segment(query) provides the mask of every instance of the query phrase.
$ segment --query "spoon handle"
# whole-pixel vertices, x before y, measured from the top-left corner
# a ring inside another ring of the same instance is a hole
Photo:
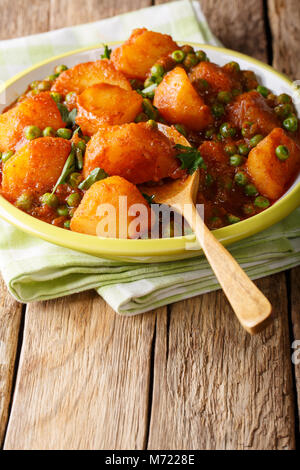
[[[194,204],[192,204],[192,210],[184,215],[194,232],[198,241],[203,249],[204,253],[237,317],[244,329],[250,333],[254,334],[262,330],[267,324],[272,311],[272,306],[268,300],[250,279],[233,257],[222,244],[218,241],[207,227],[198,212]]]

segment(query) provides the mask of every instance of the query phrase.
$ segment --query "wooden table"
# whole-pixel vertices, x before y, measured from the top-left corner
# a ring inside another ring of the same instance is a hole
[[[22,305],[11,299],[2,283],[0,309],[0,440],[6,449],[294,449],[299,435],[298,411],[300,392],[300,365],[294,365],[291,360],[293,339],[300,339],[300,268],[259,280],[258,285],[274,305],[274,322],[264,333],[252,338],[241,329],[222,293],[212,293],[177,303],[134,318],[120,318],[92,291],[57,300]],[[294,79],[300,78],[300,3],[296,0],[202,0],[201,4],[213,30],[227,47],[239,50],[271,64]],[[55,28],[91,21],[158,3],[146,0],[56,0],[1,0],[0,39],[42,32]]]

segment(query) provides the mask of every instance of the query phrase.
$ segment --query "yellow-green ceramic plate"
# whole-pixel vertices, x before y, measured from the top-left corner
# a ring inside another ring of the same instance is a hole
[[[200,250],[190,249],[191,243],[194,239],[193,235],[184,237],[157,239],[137,240],[104,239],[72,232],[51,225],[34,218],[18,209],[0,196],[0,216],[5,220],[31,235],[39,237],[49,242],[96,256],[135,262],[151,262],[177,260],[192,257],[199,255]],[[224,244],[229,244],[242,239],[263,230],[284,218],[300,204],[300,174],[297,179],[287,192],[273,205],[265,211],[246,220],[214,231],[215,236]],[[5,83],[0,92],[5,92],[6,104],[0,107],[0,113],[7,104],[12,102],[27,88],[28,84],[51,74],[55,65],[64,64],[71,67],[81,62],[98,59],[103,51],[103,46],[82,49],[58,56],[34,66],[19,74]],[[298,112],[300,111],[300,100],[290,80],[270,67],[248,56],[223,48],[199,44],[192,45],[207,52],[212,61],[222,65],[232,60],[238,61],[242,69],[253,70],[259,78],[261,83],[277,93],[287,93],[293,96]],[[110,43],[110,47],[116,47],[116,43]]]

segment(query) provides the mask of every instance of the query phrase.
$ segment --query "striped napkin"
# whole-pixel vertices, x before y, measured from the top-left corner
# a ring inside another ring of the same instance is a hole
[[[10,292],[16,299],[22,302],[50,299],[94,288],[118,314],[134,315],[180,300],[217,289],[219,285],[204,257],[172,262],[148,264],[130,264],[98,258],[54,245],[32,237],[11,226],[4,221],[0,221],[0,269]],[[219,41],[212,35],[198,3],[184,0],[148,8],[92,23],[11,40],[0,41],[0,80],[6,80],[23,69],[49,57],[77,48],[114,40],[125,40],[133,28],[142,26],[161,32],[170,34],[177,40],[201,42],[219,45]],[[254,279],[297,266],[300,262],[300,208],[281,222],[255,236],[231,245],[230,251],[250,276]]]

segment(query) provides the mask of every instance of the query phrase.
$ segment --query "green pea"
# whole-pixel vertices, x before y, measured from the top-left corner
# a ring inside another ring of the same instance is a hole
[[[16,202],[16,206],[21,209],[26,210],[30,210],[32,206],[33,200],[33,199],[31,195],[27,193],[23,193],[17,200]]]
[[[212,111],[213,115],[217,118],[221,117],[225,112],[224,107],[223,105],[219,103],[214,103],[216,104],[212,105]]]
[[[6,151],[2,153],[2,162],[4,163],[8,161],[14,154],[14,152],[10,150],[8,151]]]
[[[72,130],[65,128],[59,128],[56,133],[58,137],[68,140],[72,137]]]
[[[249,215],[253,215],[255,212],[255,208],[254,210],[253,204],[249,204],[251,203],[247,204],[244,204],[243,206],[243,210],[244,214]]]
[[[234,224],[240,222],[240,218],[236,216],[235,216],[232,214],[227,214],[227,219],[230,224]]]
[[[46,137],[54,137],[56,134],[56,132],[52,127],[48,126],[50,127],[46,127],[43,131],[43,136]]]
[[[144,98],[142,103],[143,109],[148,118],[155,120],[158,118],[158,113],[157,109],[153,106],[150,100],[146,98]]]
[[[239,171],[239,172],[236,173],[234,177],[235,182],[240,186],[245,186],[247,184],[248,180],[248,179],[245,173]]]
[[[30,85],[30,88],[34,90],[35,89],[36,89],[41,82],[37,80],[33,81]]]
[[[232,166],[236,166],[234,167],[240,166],[243,162],[243,157],[241,155],[235,154],[230,157],[230,165]]]
[[[82,140],[81,140],[77,142],[76,147],[82,151],[84,153],[86,149],[86,143]]]
[[[192,46],[188,45],[183,45],[185,46],[182,46],[181,50],[186,54],[190,53],[194,53],[194,48]]]
[[[76,93],[74,92],[70,92],[66,95],[65,99],[66,103],[71,104],[69,103],[73,102],[75,97],[76,97]]]
[[[298,120],[296,116],[289,116],[283,121],[283,125],[286,130],[292,132],[296,132],[298,128]]]
[[[256,196],[258,193],[257,189],[253,184],[249,184],[247,185],[246,185],[244,190],[246,195],[249,196]]]
[[[81,197],[79,193],[72,193],[67,199],[66,201],[69,207],[77,207],[79,204],[81,200]]]
[[[26,126],[24,129],[24,135],[27,140],[33,140],[37,138],[42,136],[42,132],[40,128],[32,125],[33,126]]]
[[[196,55],[199,61],[207,61],[207,57],[206,53],[202,50],[198,50],[197,52],[196,50]]]
[[[218,101],[219,101],[224,104],[228,104],[231,100],[232,98],[232,94],[230,92],[226,91],[220,91],[217,96]]]
[[[59,201],[56,195],[51,193],[45,193],[41,198],[41,200],[42,204],[47,205],[52,208],[56,208],[58,205]]]
[[[227,144],[224,148],[225,151],[227,155],[231,156],[237,153],[237,148],[235,144]]]
[[[234,61],[232,61],[227,64],[226,65],[232,69],[237,72],[240,71],[240,67],[238,63]]]
[[[268,96],[269,92],[269,90],[265,87],[261,85],[259,85],[256,90],[264,97],[266,98]]]
[[[198,64],[199,61],[195,53],[188,53],[185,58],[183,63],[185,67],[187,67],[189,69]]]
[[[81,181],[82,181],[82,177],[80,173],[76,172],[72,172],[69,178],[69,183],[71,187],[76,188],[77,188]]]
[[[55,67],[54,72],[58,74],[59,74],[68,69],[69,68],[65,65],[59,65]]]
[[[40,91],[46,91],[50,90],[50,89],[52,85],[50,81],[44,80],[42,81],[37,85],[37,89]]]
[[[68,207],[66,206],[61,206],[57,208],[57,212],[59,216],[68,216],[69,212]]]
[[[211,139],[215,131],[214,129],[210,129],[206,130],[205,134],[205,138],[207,139]]]
[[[52,74],[47,77],[46,78],[47,81],[55,81],[56,79],[59,75],[60,74]]]
[[[227,137],[234,137],[235,133],[236,135],[236,130],[234,128],[233,129],[229,123],[223,123],[220,127],[220,132],[222,136],[226,138]]]
[[[289,157],[289,150],[286,146],[282,145],[280,145],[276,147],[275,151],[276,155],[279,160],[284,161],[288,159]]]
[[[257,134],[250,139],[250,144],[251,148],[255,147],[262,139],[263,141],[264,136],[260,134]]]
[[[270,206],[270,203],[268,199],[262,196],[257,196],[254,201],[254,205],[259,208],[266,208]]]
[[[142,122],[146,122],[148,119],[148,117],[146,113],[141,113],[137,115],[135,119],[136,124],[137,123]]]
[[[149,77],[145,80],[144,84],[144,88],[146,88],[152,85],[154,84],[152,83],[155,83],[154,77]]]
[[[158,127],[158,125],[156,121],[152,119],[151,119],[147,121],[147,125],[153,129],[157,129]]]
[[[70,220],[68,220],[64,222],[64,227],[67,229],[71,228],[70,227]]]
[[[242,143],[238,145],[238,152],[242,155],[246,155],[248,154],[250,150],[248,146],[247,145]]]
[[[185,58],[185,53],[181,50],[178,50],[174,51],[171,55],[172,59],[176,62],[179,63],[183,62],[183,61]]]
[[[56,103],[60,103],[61,102],[63,98],[61,94],[60,93],[52,92],[50,94],[52,98]]]
[[[293,108],[291,104],[289,103],[285,103],[287,104],[281,104],[275,107],[274,110],[274,111],[276,114],[280,119],[284,119],[288,117],[293,112]]]
[[[195,83],[196,86],[199,92],[203,92],[209,89],[209,83],[204,79],[198,79]]]
[[[179,132],[186,137],[187,136],[187,132],[185,126],[184,126],[180,124],[175,124],[175,126],[174,126],[178,132]]]
[[[291,101],[292,101],[290,96],[284,93],[280,94],[277,98],[277,102],[281,104],[284,104],[291,103]]]
[[[158,78],[156,77],[162,77],[165,71],[163,66],[160,64],[154,64],[151,69],[151,73],[152,77]]]

